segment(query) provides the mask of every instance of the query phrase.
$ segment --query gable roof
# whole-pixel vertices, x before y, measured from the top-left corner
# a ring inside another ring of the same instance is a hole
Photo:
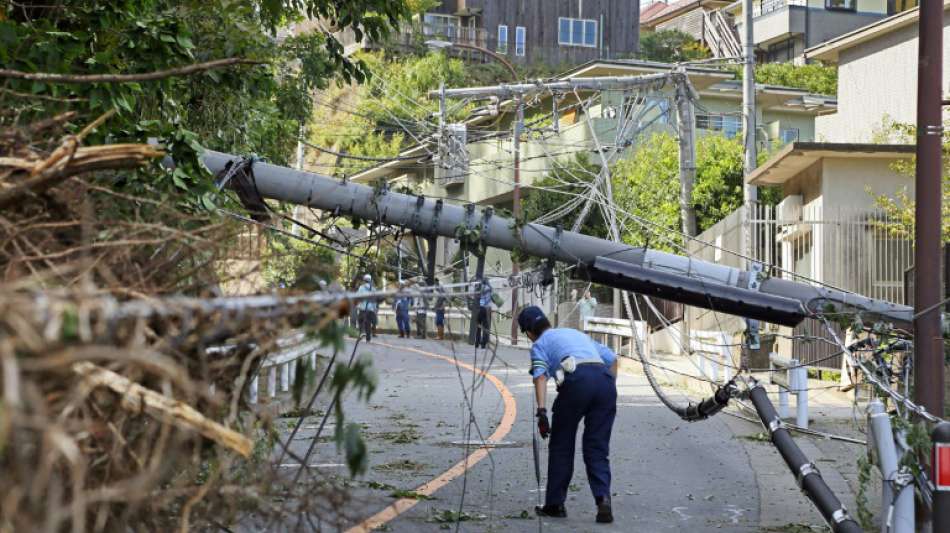
[[[641,25],[651,20],[663,12],[667,11],[670,6],[666,2],[660,1],[656,1],[640,11],[640,21]]]
[[[917,24],[919,17],[919,6],[877,21],[812,47],[805,50],[804,54],[807,59],[816,59],[836,63],[841,52],[867,42],[881,37],[906,27]],[[944,10],[950,9],[950,0],[944,0]]]

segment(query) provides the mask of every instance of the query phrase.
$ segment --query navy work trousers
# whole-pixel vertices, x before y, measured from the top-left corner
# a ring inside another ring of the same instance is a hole
[[[475,343],[475,347],[487,348],[490,339],[491,317],[491,309],[487,306],[481,306],[478,308],[477,321],[477,325]]]
[[[605,365],[587,364],[578,365],[575,372],[566,375],[553,404],[553,415],[550,439],[547,486],[545,504],[564,504],[573,472],[576,437],[579,423],[583,418],[584,424],[582,447],[589,485],[595,499],[609,496],[611,479],[609,460],[609,445],[612,428],[616,413],[617,392],[615,378]]]
[[[397,326],[399,333],[404,334],[408,336],[411,332],[410,317],[408,310],[404,311],[396,311],[396,318]]]

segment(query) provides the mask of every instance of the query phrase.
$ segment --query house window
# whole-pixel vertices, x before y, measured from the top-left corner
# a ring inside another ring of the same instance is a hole
[[[515,56],[525,56],[526,40],[526,28],[521,26],[516,26],[515,45]]]
[[[649,112],[643,119],[642,125],[653,123],[658,124],[668,124],[670,120],[670,102],[668,98],[662,97],[656,97],[650,96],[646,98],[645,107]]]
[[[731,138],[738,136],[742,129],[741,121],[741,117],[737,115],[727,114],[696,114],[696,128],[709,131],[720,132],[726,137]]]
[[[825,5],[826,9],[833,10],[856,11],[856,0],[825,0]]]
[[[508,29],[507,25],[498,25],[497,44],[496,51],[500,54],[507,54],[508,50]]]
[[[795,43],[794,39],[788,39],[784,41],[770,45],[766,54],[765,61],[773,63],[792,61],[795,56]]]
[[[426,35],[443,35],[453,39],[457,37],[458,33],[459,20],[456,16],[426,13],[423,18],[423,33]]]
[[[782,144],[788,144],[799,140],[800,133],[798,128],[784,128],[780,130],[780,139]]]
[[[596,47],[597,43],[597,21],[590,19],[579,19],[563,17],[559,17],[559,24],[558,41],[559,45],[575,46]]]

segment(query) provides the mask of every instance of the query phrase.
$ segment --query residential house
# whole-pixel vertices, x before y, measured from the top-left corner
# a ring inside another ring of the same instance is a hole
[[[759,62],[776,62],[801,61],[805,50],[814,45],[828,41],[848,32],[875,22],[887,16],[890,10],[898,8],[897,4],[883,0],[755,0],[753,4],[753,40]],[[735,2],[725,10],[732,15],[738,33],[744,42],[744,19],[741,2]]]
[[[916,121],[916,101],[918,38],[918,8],[907,11],[841,36],[806,51],[806,57],[838,66],[838,83],[839,105],[837,111],[817,120],[817,138],[834,142],[872,142],[878,138],[884,121],[889,120],[899,123],[912,124]],[[943,86],[947,87],[950,80],[950,18],[944,17]],[[950,9],[950,2],[944,2],[945,10]]]
[[[806,57],[838,65],[838,110],[815,118],[815,143],[794,143],[783,149],[746,178],[751,185],[781,187],[781,202],[776,206],[745,206],[702,234],[691,247],[701,257],[739,266],[738,258],[716,248],[739,249],[742,224],[748,229],[751,256],[772,268],[772,274],[812,281],[899,303],[905,303],[905,274],[913,264],[912,243],[908,236],[887,231],[894,227],[875,202],[876,197],[914,196],[914,178],[895,170],[895,163],[909,159],[915,151],[912,144],[870,144],[893,141],[881,133],[885,119],[906,124],[916,123],[917,41],[918,10],[913,8],[806,50]],[[807,363],[822,361],[821,366],[839,366],[840,358],[831,358],[833,346],[825,343],[791,343],[784,339],[777,348]],[[824,326],[807,319],[800,327],[786,333],[825,336]],[[699,311],[690,319],[693,328],[709,327],[710,317]],[[949,42],[945,41],[945,70],[948,66]],[[735,323],[730,327],[738,330],[742,325]]]
[[[730,4],[732,0],[681,0],[673,3],[656,2],[643,9],[640,21],[641,33],[675,30],[688,34],[708,47],[716,57],[737,56],[741,54],[740,41],[733,25],[731,16],[725,15],[722,10]]]
[[[637,53],[639,45],[639,2],[618,0],[522,0],[517,2],[504,0],[445,0],[438,6],[425,13],[409,32],[414,40],[436,38],[487,48],[504,56],[517,63],[579,64],[594,59],[626,56]]]
[[[753,0],[753,36],[758,63],[801,61],[805,49],[877,21],[891,14],[912,8],[916,4],[915,0]],[[656,3],[644,8],[641,18],[642,33],[675,29],[689,34],[707,46],[717,58],[742,55],[741,47],[744,40],[742,1],[706,0],[682,0],[674,3]]]

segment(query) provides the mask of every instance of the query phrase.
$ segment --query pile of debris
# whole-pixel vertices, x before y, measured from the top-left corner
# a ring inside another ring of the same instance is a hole
[[[259,298],[207,298],[223,280],[219,265],[243,229],[238,223],[213,217],[208,210],[186,209],[172,197],[149,193],[147,181],[127,179],[140,167],[158,162],[164,152],[147,144],[82,145],[90,132],[111,117],[108,112],[74,134],[62,134],[76,114],[67,112],[31,125],[0,129],[0,466],[4,480],[0,487],[0,531],[73,531],[170,530],[250,524],[255,530],[274,520],[313,530],[315,521],[336,525],[347,493],[336,482],[308,469],[298,484],[273,461],[277,433],[269,419],[245,403],[246,389],[264,359],[291,330],[316,333],[348,311],[344,304]]]

